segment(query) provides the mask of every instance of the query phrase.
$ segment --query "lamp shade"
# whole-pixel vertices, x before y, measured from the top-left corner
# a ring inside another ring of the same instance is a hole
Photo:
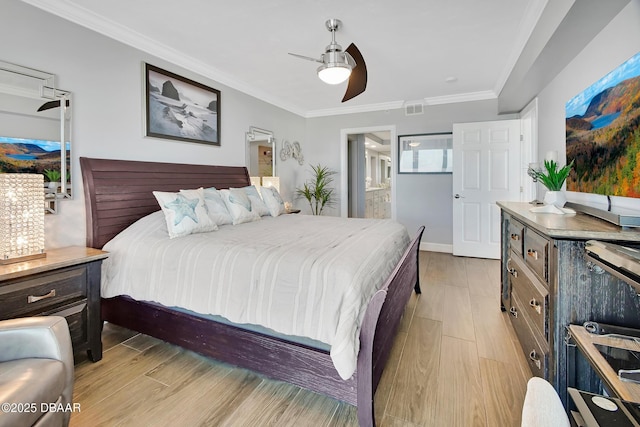
[[[18,174],[0,173],[0,264],[11,263],[44,256],[44,184],[43,175],[37,174]]]
[[[262,183],[264,187],[274,187],[280,193],[279,177],[271,176],[268,177],[262,177]]]
[[[318,68],[317,72],[320,79],[324,82],[328,84],[339,84],[347,80],[351,73],[351,67],[347,64],[324,64]]]

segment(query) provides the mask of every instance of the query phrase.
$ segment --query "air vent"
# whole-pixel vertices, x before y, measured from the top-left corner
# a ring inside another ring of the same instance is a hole
[[[406,116],[417,115],[423,114],[424,110],[423,109],[423,104],[421,103],[415,103],[413,104],[406,104],[405,107],[405,114]]]

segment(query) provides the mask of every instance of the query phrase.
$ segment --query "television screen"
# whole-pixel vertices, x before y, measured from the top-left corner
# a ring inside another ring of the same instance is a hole
[[[567,164],[574,160],[574,165],[566,181],[568,191],[591,193],[630,197],[640,197],[640,53],[638,53],[566,103],[566,150]]]

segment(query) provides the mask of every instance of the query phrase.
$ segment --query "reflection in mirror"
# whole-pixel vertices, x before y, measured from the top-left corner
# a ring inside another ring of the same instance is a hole
[[[52,74],[0,61],[0,173],[39,173],[44,175],[45,187],[45,211],[55,213],[58,199],[71,196],[70,138],[71,122],[71,104],[69,92],[55,88],[55,76]]]
[[[271,131],[254,127],[250,127],[250,131],[246,133],[247,153],[247,165],[250,176],[260,177],[267,176],[276,176],[276,155],[275,157],[276,148],[275,139]]]

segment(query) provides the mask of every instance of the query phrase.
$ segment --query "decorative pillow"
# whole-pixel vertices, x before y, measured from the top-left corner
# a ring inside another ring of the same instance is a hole
[[[269,209],[262,199],[258,191],[255,186],[251,185],[243,188],[247,194],[248,197],[251,203],[252,210],[257,212],[259,216],[263,216],[271,214]]]
[[[232,217],[227,207],[218,190],[213,187],[204,189],[204,199],[208,212],[209,217],[219,226],[233,223]]]
[[[240,188],[241,189],[218,190],[223,199],[231,215],[233,224],[236,225],[238,224],[260,220],[260,217],[256,211],[252,209],[252,205],[244,189]]]
[[[275,187],[261,187],[260,190],[264,202],[268,208],[271,216],[276,217],[282,214],[286,213],[284,202],[281,197],[278,191]]]
[[[153,193],[157,200],[164,214],[170,239],[196,233],[207,232],[217,230],[217,226],[208,216],[204,200],[204,190],[202,188],[195,190],[182,190],[178,193],[164,192],[153,191]]]

